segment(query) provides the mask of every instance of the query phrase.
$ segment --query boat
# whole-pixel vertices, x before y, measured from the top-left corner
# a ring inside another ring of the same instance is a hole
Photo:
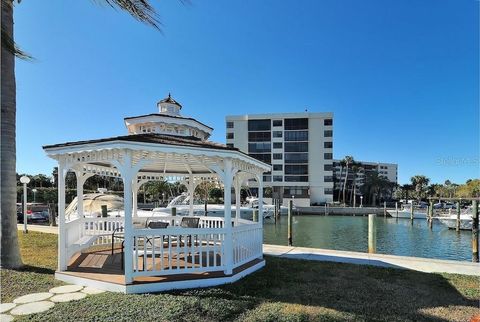
[[[190,212],[190,197],[187,193],[184,193],[172,199],[166,207],[162,208],[154,208],[153,213],[164,213],[170,216],[172,207],[176,207],[176,214],[180,216],[187,216]],[[208,204],[205,206],[205,203],[200,200],[194,199],[193,206],[193,212],[194,216],[207,216],[224,217],[224,204]],[[258,200],[256,205],[252,199],[252,202],[240,207],[240,218],[252,220],[253,216],[253,211],[258,208]],[[272,217],[274,212],[274,205],[269,205],[264,203],[263,210],[263,218],[267,219]],[[235,217],[236,211],[236,206],[232,204],[231,208],[232,214],[232,218]],[[206,212],[205,207],[207,207]]]
[[[258,209],[258,207],[259,201],[257,197],[247,197],[246,200],[247,204],[246,204],[248,208]],[[264,201],[263,202],[263,210],[267,209],[269,213],[274,213],[275,211],[275,205],[269,204]],[[279,211],[280,215],[287,215],[288,213],[288,207],[284,206],[280,206]],[[295,210],[295,205],[294,208]]]
[[[460,215],[460,227],[458,227],[462,230],[471,230],[472,228],[472,224],[473,220],[472,215],[472,207],[468,207],[468,208],[463,210],[463,211]],[[446,216],[440,216],[436,217],[440,222],[442,224],[448,228],[451,229],[456,229],[457,221],[457,214],[450,214]]]
[[[404,218],[411,219],[411,210],[412,204],[408,204],[403,207],[397,211],[398,210],[387,210],[390,216],[394,217],[395,218]],[[426,219],[427,217],[427,213],[426,209],[418,208],[414,207],[413,218],[414,219]]]

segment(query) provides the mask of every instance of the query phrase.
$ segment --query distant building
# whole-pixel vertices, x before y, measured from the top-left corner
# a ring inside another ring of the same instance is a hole
[[[361,187],[364,185],[366,176],[370,173],[377,172],[379,176],[382,176],[391,182],[397,184],[398,178],[398,165],[391,163],[384,163],[360,161],[355,161],[355,163],[358,168],[358,172],[354,174],[350,165],[347,182],[347,190],[351,192],[353,188],[353,181],[355,178],[356,186],[356,194],[361,195]],[[335,200],[338,200],[338,195],[342,189],[346,174],[346,168],[341,164],[341,160],[333,160],[333,172]]]
[[[234,147],[264,162],[272,165],[272,172],[264,175],[264,185],[271,188],[273,198],[280,199],[284,202],[294,197],[296,205],[305,206],[333,201],[333,113],[306,113],[262,114],[231,116],[226,116],[226,140],[227,146]],[[250,189],[255,191],[254,182]]]

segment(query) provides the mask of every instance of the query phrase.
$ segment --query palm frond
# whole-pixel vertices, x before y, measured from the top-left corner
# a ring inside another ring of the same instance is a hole
[[[154,7],[150,4],[149,0],[94,0],[95,2],[100,3],[104,3],[111,7],[115,9],[119,9],[127,12],[134,18],[139,21],[153,27],[158,30],[161,30],[160,26],[162,25],[160,21],[157,13]]]
[[[34,59],[31,55],[24,51],[20,49],[20,48],[14,41],[10,36],[3,26],[1,28],[1,44],[2,48],[4,48],[9,52],[13,54],[18,58],[25,60],[32,60]]]

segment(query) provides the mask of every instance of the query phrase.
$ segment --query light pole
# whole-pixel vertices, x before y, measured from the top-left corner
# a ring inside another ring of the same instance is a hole
[[[36,203],[36,195],[37,189],[33,188],[35,189],[32,189],[32,190],[34,197],[34,201],[32,202]]]
[[[22,176],[20,179],[20,181],[23,185],[23,214],[24,220],[23,218],[24,224],[24,233],[28,233],[27,224],[27,185],[30,181],[30,178],[26,176]]]
[[[360,208],[364,207],[363,206],[363,195],[360,196],[361,203],[360,204]]]

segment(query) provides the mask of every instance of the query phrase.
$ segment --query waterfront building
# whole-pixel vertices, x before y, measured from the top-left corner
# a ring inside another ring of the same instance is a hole
[[[355,191],[357,195],[361,195],[361,187],[365,184],[365,180],[369,173],[376,172],[380,176],[386,179],[393,184],[397,184],[398,178],[398,165],[393,163],[370,162],[366,161],[359,161],[355,160],[355,166],[357,170],[356,172],[352,171],[352,165],[349,166],[349,169],[347,181],[347,189],[349,196],[354,188],[354,180],[355,182]],[[334,192],[335,200],[338,200],[338,196],[343,188],[346,173],[345,166],[343,165],[341,160],[333,159],[333,170]],[[359,202],[359,198],[355,201]]]
[[[265,193],[267,197],[278,199],[284,204],[293,197],[297,206],[307,206],[332,202],[333,198],[333,113],[306,113],[230,115],[226,117],[226,140],[227,146],[237,148],[255,158],[272,165],[272,172],[264,174]],[[249,188],[255,194],[257,185],[253,182]]]

